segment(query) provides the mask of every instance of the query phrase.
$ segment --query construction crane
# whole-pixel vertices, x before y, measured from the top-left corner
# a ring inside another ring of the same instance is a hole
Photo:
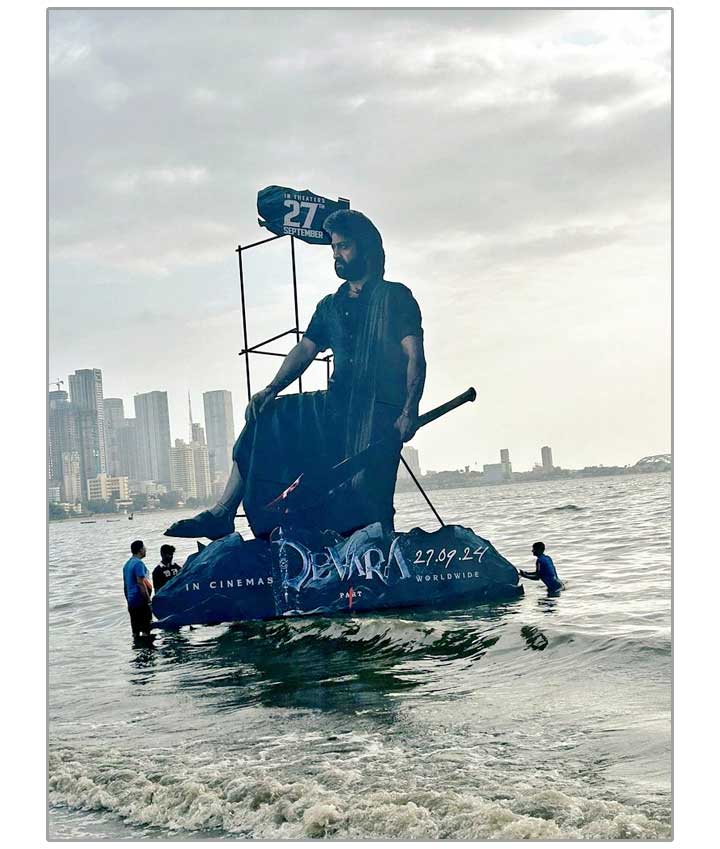
[[[56,391],[60,391],[60,386],[64,385],[64,381],[58,378],[58,379],[54,381],[50,381],[48,385],[55,385],[56,387]]]

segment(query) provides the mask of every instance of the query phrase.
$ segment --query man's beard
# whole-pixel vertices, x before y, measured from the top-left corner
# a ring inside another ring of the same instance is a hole
[[[366,263],[364,257],[357,257],[346,264],[340,259],[335,261],[335,273],[341,279],[349,281],[354,281],[358,280],[364,276],[366,272]]]

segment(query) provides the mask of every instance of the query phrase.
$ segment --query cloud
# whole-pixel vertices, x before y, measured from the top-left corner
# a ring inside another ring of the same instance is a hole
[[[630,266],[655,277],[658,303],[665,303],[670,173],[669,13],[598,10],[175,10],[51,10],[50,14],[50,240],[54,310],[65,318],[53,344],[70,370],[78,366],[69,321],[79,310],[106,310],[111,291],[120,292],[112,307],[116,321],[126,323],[144,301],[150,311],[172,303],[179,363],[183,336],[199,351],[208,328],[207,292],[228,308],[237,305],[237,245],[263,237],[256,224],[255,193],[266,184],[283,184],[348,198],[376,221],[386,242],[389,274],[408,280],[426,298],[428,322],[450,323],[453,310],[432,288],[440,279],[447,290],[472,298],[465,312],[484,311],[484,299],[501,293],[522,324],[529,279],[572,273],[590,277]],[[309,304],[336,283],[321,249],[310,249],[302,296]],[[253,269],[253,291],[279,308],[286,266],[281,259]],[[231,334],[233,319],[222,319],[223,344],[239,349]],[[575,296],[548,284],[547,303]],[[591,287],[600,323],[612,320]]]

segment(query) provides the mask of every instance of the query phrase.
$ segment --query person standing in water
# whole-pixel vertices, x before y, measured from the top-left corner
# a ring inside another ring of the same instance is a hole
[[[152,575],[152,581],[154,589],[156,593],[172,578],[181,572],[181,567],[174,562],[175,547],[165,544],[160,547],[161,561],[154,569]]]
[[[536,558],[536,568],[535,572],[527,572],[521,569],[518,573],[523,577],[532,580],[538,580],[542,581],[550,592],[556,592],[564,588],[563,582],[559,579],[553,562],[549,555],[545,554],[545,544],[542,542],[535,542],[532,547],[532,553]]]
[[[143,541],[137,539],[131,543],[131,558],[125,563],[123,570],[124,592],[130,617],[133,636],[150,635],[152,612],[150,602],[152,587],[149,578],[149,573],[143,561],[147,553]]]

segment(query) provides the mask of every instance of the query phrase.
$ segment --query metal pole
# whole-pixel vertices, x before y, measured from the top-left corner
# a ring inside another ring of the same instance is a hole
[[[242,246],[239,244],[237,249],[239,266],[239,273],[241,293],[241,302],[243,331],[245,354],[246,375],[247,385],[248,403],[251,398],[250,367],[250,355],[248,351],[247,323],[246,314],[243,267],[242,258]]]
[[[248,245],[242,246],[241,250],[247,250],[252,248],[269,242],[277,239],[284,238],[285,234],[282,234],[269,237],[265,239],[257,241]]]
[[[296,265],[295,256],[295,237],[290,235],[293,282],[294,303],[295,317],[295,322],[296,342],[300,342],[299,319],[298,297],[297,286]],[[299,393],[303,393],[302,384],[302,377],[298,377]]]
[[[419,482],[412,471],[405,459],[401,453],[400,459],[409,474],[433,512],[442,527],[446,526]]]

